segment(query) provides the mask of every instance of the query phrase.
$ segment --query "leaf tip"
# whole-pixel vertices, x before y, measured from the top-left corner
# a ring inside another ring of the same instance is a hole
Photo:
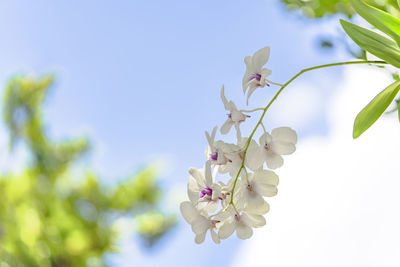
[[[354,129],[353,132],[353,139],[357,139],[360,135],[361,134],[357,133]]]
[[[357,123],[358,115],[354,122],[353,131],[353,139],[357,139],[362,133],[359,129]]]

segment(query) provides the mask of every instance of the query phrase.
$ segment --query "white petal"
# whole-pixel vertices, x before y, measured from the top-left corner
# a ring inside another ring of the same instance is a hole
[[[276,186],[268,184],[260,183],[261,184],[257,184],[257,186],[255,189],[256,192],[261,195],[267,197],[271,197],[276,195],[278,191]]]
[[[263,152],[264,148],[259,147],[256,143],[253,139],[249,146],[246,154],[246,158],[245,163],[247,167],[254,171],[258,169],[263,165],[264,161],[264,156]]]
[[[250,74],[250,75],[255,73],[255,70],[253,66],[253,60],[251,56],[246,56],[244,59],[244,61],[246,65],[246,72]]]
[[[224,144],[220,147],[223,149],[224,153],[235,153],[240,150],[240,147],[236,145],[232,144],[225,143],[221,142]]]
[[[279,182],[279,178],[278,176],[275,172],[267,170],[259,170],[254,173],[254,179],[252,180],[258,184],[263,183],[277,186]]]
[[[225,222],[219,229],[218,235],[220,239],[225,239],[232,235],[235,229],[235,224],[231,222]]]
[[[265,201],[263,197],[258,194],[254,192],[250,194],[247,195],[249,196],[245,199],[247,200],[247,205],[246,210],[248,210],[250,212],[257,214],[266,214],[269,210],[269,204]]]
[[[253,232],[252,228],[251,228],[246,225],[238,225],[236,229],[236,233],[238,238],[243,239],[247,239],[251,237],[253,233]]]
[[[205,210],[208,204],[208,201],[204,199],[199,199],[198,201],[194,203],[192,202],[199,211]]]
[[[283,164],[283,158],[281,156],[274,153],[266,153],[266,159],[267,167],[271,169],[275,169],[281,167]]]
[[[232,120],[231,119],[227,119],[227,120],[222,126],[220,130],[221,134],[227,134],[230,130],[231,128],[234,124]]]
[[[229,178],[227,185],[226,183],[226,186],[223,186],[223,190],[227,191],[231,191],[234,183],[235,178],[234,180],[233,176],[230,180]]]
[[[247,96],[246,103],[248,106],[249,99],[250,97],[253,93],[258,87],[254,86],[251,86],[249,90]]]
[[[205,133],[209,146],[212,147],[214,143],[215,136],[218,126],[215,126],[212,131],[211,136],[210,135],[207,131]]]
[[[272,71],[266,68],[263,68],[261,71],[261,79],[259,80],[264,81],[266,80],[264,79],[272,73]]]
[[[240,169],[241,163],[241,161],[235,161],[231,163],[230,162],[226,164],[228,168],[230,177],[231,176],[234,177],[238,176],[238,174]],[[243,167],[240,172],[239,176],[244,172]]]
[[[278,141],[277,143],[275,140],[271,146],[271,148],[276,154],[283,155],[287,155],[291,154],[296,151],[296,147],[293,143],[281,142]]]
[[[205,180],[204,175],[201,170],[194,168],[190,168],[189,171],[189,173],[195,180],[199,185],[200,187],[204,188],[205,186]]]
[[[238,111],[237,110],[237,108],[233,101],[229,101],[228,106],[228,110],[232,112]]]
[[[289,143],[297,144],[297,135],[295,131],[288,127],[280,127],[272,130],[271,135],[273,139],[273,140],[277,140]]]
[[[202,188],[200,189],[198,184],[196,180],[191,176],[190,176],[188,180],[188,182],[187,193],[189,198],[192,203],[196,203],[197,202],[199,197],[199,193],[202,189]]]
[[[247,192],[247,182],[243,182],[246,180],[246,172],[242,172],[240,177],[241,178],[237,180],[234,194],[235,194],[234,198],[236,202],[237,201],[236,196],[235,198],[237,192],[238,195],[238,199],[240,199],[246,197],[245,193]]]
[[[206,186],[211,187],[213,183],[213,178],[211,172],[211,163],[210,161],[206,161],[205,168],[205,182]]]
[[[214,230],[215,229],[212,229],[210,230],[212,239],[216,244],[219,244],[220,243],[220,239],[218,235]]]
[[[269,59],[270,51],[270,47],[265,47],[255,52],[252,58],[254,68],[260,70],[261,70],[262,66],[264,66],[268,60]]]
[[[236,130],[237,136],[237,142],[240,143],[242,139],[241,131],[240,130],[239,124],[237,121],[234,125]]]
[[[192,229],[194,233],[199,234],[204,233],[208,230],[210,225],[210,221],[206,218],[205,217],[200,215],[201,216],[197,216],[195,220],[193,221],[192,225]]]
[[[218,200],[214,201],[207,201],[207,205],[205,205],[205,206],[202,210],[206,211],[208,213],[214,213],[218,208]]]
[[[243,93],[246,93],[246,91],[248,87],[248,80],[251,74],[251,73],[246,70],[246,73],[244,75],[242,79],[242,83]]]
[[[243,213],[241,216],[241,220],[248,226],[256,228],[264,226],[266,223],[266,221],[264,217],[263,216],[249,213]]]
[[[214,200],[216,200],[220,197],[221,193],[221,186],[219,184],[215,184],[215,183],[211,186],[212,192],[212,196],[210,197]]]
[[[219,169],[220,174],[221,173],[224,173],[229,172],[230,176],[232,177],[236,177],[239,171],[242,161],[241,157],[237,154],[239,153],[233,153],[231,154],[227,154],[226,156],[229,160],[225,165],[221,165]],[[242,168],[242,172],[244,171]]]
[[[192,202],[193,203],[197,203],[197,202],[199,198],[199,192],[206,187],[205,180],[202,171],[198,170],[200,169],[191,168],[189,170],[190,175],[188,181],[188,189],[187,191],[189,198]]]
[[[195,243],[198,244],[202,244],[200,243],[204,242],[206,234],[206,232],[198,234],[197,234],[195,238]]]
[[[182,215],[186,221],[190,224],[192,224],[195,219],[199,216],[199,213],[192,203],[188,201],[187,201],[180,203],[180,210]]]
[[[224,86],[222,86],[220,96],[221,94],[221,99],[224,105],[225,110],[229,110],[229,107],[228,102],[225,96],[224,91]]]
[[[269,144],[272,140],[272,138],[270,134],[269,133],[265,133],[260,137],[259,142],[261,146],[264,146],[265,144]]]
[[[215,216],[215,220],[223,221],[225,223],[231,219],[234,213],[234,211],[232,207],[230,205],[227,210],[223,212],[219,213]]]
[[[211,138],[212,142],[214,142],[216,133],[218,128],[218,126],[215,126],[212,131]]]
[[[205,150],[205,158],[208,159],[210,158],[211,154],[213,154],[213,149],[215,148],[213,148],[209,145],[208,144]]]
[[[220,165],[218,168],[218,172],[222,174],[229,172],[229,168],[230,169],[228,165],[226,164],[224,165]]]
[[[233,200],[235,207],[239,210],[245,209],[244,208],[247,202],[245,201],[248,200],[244,197],[242,197],[238,194],[236,193],[240,193],[235,191],[234,194],[234,202]]]

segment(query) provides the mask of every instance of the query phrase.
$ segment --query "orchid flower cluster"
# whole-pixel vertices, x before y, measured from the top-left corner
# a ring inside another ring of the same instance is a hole
[[[263,227],[266,223],[264,216],[271,209],[264,197],[272,197],[277,194],[278,176],[273,170],[280,168],[283,164],[282,155],[292,154],[296,150],[297,136],[296,132],[288,127],[275,128],[269,133],[262,122],[265,114],[274,99],[264,108],[259,108],[252,110],[239,110],[234,102],[226,100],[224,86],[221,87],[221,99],[225,109],[229,113],[226,121],[219,130],[222,135],[228,134],[233,127],[236,132],[237,143],[233,144],[215,139],[218,127],[214,127],[211,133],[205,132],[208,143],[206,150],[206,163],[202,169],[190,168],[188,186],[187,190],[189,201],[182,202],[180,206],[181,212],[185,220],[190,224],[195,235],[195,242],[199,244],[205,240],[206,233],[210,230],[212,240],[219,244],[221,239],[226,239],[236,231],[236,235],[241,239],[246,239],[252,236],[254,228]],[[243,92],[247,94],[247,104],[250,97],[257,88],[262,88],[266,86],[276,85],[282,88],[284,86],[267,80],[267,76],[271,74],[271,70],[263,68],[269,58],[270,48],[266,47],[259,50],[252,56],[245,57],[246,69],[243,79]],[[249,117],[248,112],[264,111],[249,137],[242,137],[240,125],[246,122]],[[261,124],[263,132],[257,141],[253,139],[255,132]],[[217,175],[231,177],[226,183],[216,180]]]

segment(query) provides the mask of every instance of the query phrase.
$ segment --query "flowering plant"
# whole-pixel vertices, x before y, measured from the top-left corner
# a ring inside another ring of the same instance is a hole
[[[276,94],[265,107],[248,110],[238,109],[233,101],[228,101],[225,95],[225,87],[221,87],[221,97],[225,110],[229,112],[227,120],[220,129],[220,133],[224,135],[234,128],[236,132],[236,144],[231,144],[221,140],[215,141],[217,125],[210,134],[206,132],[208,144],[206,151],[206,163],[202,169],[190,168],[189,173],[188,191],[189,201],[182,202],[180,206],[182,215],[191,226],[193,231],[196,235],[195,242],[202,243],[209,229],[214,242],[219,244],[221,239],[226,239],[236,231],[236,235],[242,239],[250,238],[253,233],[253,228],[263,227],[266,223],[264,216],[270,209],[265,197],[271,197],[277,195],[278,176],[273,170],[282,167],[283,163],[282,155],[292,154],[296,150],[297,136],[296,132],[289,127],[280,127],[273,129],[269,134],[263,122],[264,117],[269,108],[283,90],[294,80],[305,72],[322,68],[342,65],[361,64],[389,64],[400,68],[400,19],[370,6],[359,0],[350,0],[355,10],[373,25],[393,39],[393,41],[376,33],[345,21],[341,21],[343,27],[349,36],[362,48],[382,59],[384,61],[371,61],[365,60],[334,63],[317,66],[301,70],[284,84],[275,83],[267,79],[272,71],[264,67],[269,58],[271,48],[265,47],[255,52],[253,56],[245,57],[246,70],[242,82],[243,92],[247,94],[246,104],[255,90],[273,85],[280,87]],[[379,94],[360,112],[355,121],[353,133],[353,137],[357,138],[379,118],[396,96],[400,89],[400,81],[396,81]],[[248,121],[249,113],[261,111],[261,115],[252,132],[246,137],[242,137],[240,125]],[[216,180],[216,176],[226,174],[230,177],[225,182]],[[261,125],[262,131],[257,143],[254,135]]]
[[[265,169],[265,165],[270,169],[276,169],[284,165],[282,156],[294,153],[297,140],[297,133],[289,127],[279,127],[268,133],[262,121],[268,108],[258,108],[251,110],[239,110],[233,101],[228,101],[225,95],[225,89],[222,85],[221,92],[221,99],[225,109],[229,112],[227,120],[220,129],[220,133],[224,135],[234,128],[236,132],[236,144],[227,143],[222,140],[215,141],[216,134],[218,127],[216,126],[211,133],[205,132],[208,143],[206,151],[206,162],[203,169],[190,168],[189,172],[188,191],[189,201],[182,202],[180,207],[183,216],[188,223],[192,225],[192,229],[196,236],[195,240],[197,244],[204,241],[208,229],[214,242],[219,243],[221,239],[227,239],[235,230],[238,238],[245,239],[252,237],[253,229],[265,225],[266,221],[263,215],[269,211],[269,205],[263,197],[271,197],[277,195],[278,176],[274,171]],[[259,50],[253,55],[245,57],[246,69],[243,79],[243,90],[247,95],[247,102],[254,91],[258,88],[277,84],[266,79],[271,72],[269,69],[263,68],[269,58],[270,48],[266,47]],[[258,111],[264,111],[254,130],[249,137],[243,138],[239,126],[251,117],[247,114]],[[226,184],[221,181],[216,181],[214,176],[228,174],[229,178]],[[258,143],[254,138],[255,132],[261,124],[263,131]]]

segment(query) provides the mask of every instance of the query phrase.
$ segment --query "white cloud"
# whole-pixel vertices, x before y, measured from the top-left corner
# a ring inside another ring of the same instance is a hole
[[[243,243],[233,262],[233,266],[267,266],[282,267],[286,266],[307,267],[318,266],[331,267],[362,266],[400,266],[398,254],[400,247],[400,215],[399,211],[400,195],[400,177],[398,165],[400,142],[400,127],[395,114],[381,118],[362,136],[357,140],[352,140],[352,127],[355,116],[376,94],[391,82],[390,77],[382,71],[369,67],[356,67],[347,68],[343,81],[338,81],[338,94],[332,100],[328,108],[331,133],[327,138],[311,137],[299,141],[297,153],[287,158],[285,166],[277,171],[280,176],[279,194],[271,201],[271,211],[267,216],[267,226],[257,231],[252,239]]]

